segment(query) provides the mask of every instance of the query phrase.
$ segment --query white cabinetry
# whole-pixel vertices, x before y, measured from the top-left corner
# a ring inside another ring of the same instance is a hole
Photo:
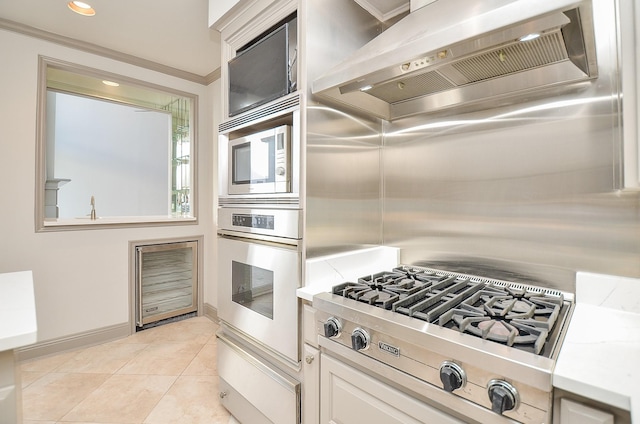
[[[20,373],[15,371],[17,366],[14,357],[14,349],[26,346],[37,341],[37,326],[32,271],[27,271],[0,274],[0,424],[12,424],[22,422]]]
[[[18,398],[19,382],[16,378],[15,370],[14,355],[13,350],[0,352],[0,424],[9,424],[19,422],[19,402]]]
[[[425,424],[429,423],[450,424],[462,422],[443,413],[438,410],[407,395],[323,353],[321,359],[321,409],[320,423],[325,424],[363,424]]]
[[[302,423],[307,424],[319,424],[320,378],[320,353],[317,338],[316,322],[314,317],[315,309],[308,304],[303,304],[303,376],[304,380],[302,386]]]
[[[319,350],[305,343],[303,351],[304,365],[304,382],[302,386],[302,422],[306,424],[319,424],[319,404],[320,372],[320,354]]]
[[[560,403],[561,407],[560,416],[560,424],[614,424],[614,417],[613,415],[585,405],[566,399],[562,399]]]

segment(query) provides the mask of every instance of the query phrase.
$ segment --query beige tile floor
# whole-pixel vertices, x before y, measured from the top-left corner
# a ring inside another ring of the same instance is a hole
[[[144,330],[121,340],[36,360],[26,361],[20,364],[24,424],[92,423],[115,424],[135,423],[156,424],[174,423],[197,424],[214,424],[235,422],[218,402],[215,332],[218,326],[206,317],[196,317]]]

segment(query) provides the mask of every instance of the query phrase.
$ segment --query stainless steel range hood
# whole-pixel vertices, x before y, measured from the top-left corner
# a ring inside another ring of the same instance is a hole
[[[587,1],[555,0],[438,0],[414,11],[413,3],[411,13],[364,46],[349,58],[313,82],[311,92],[351,106],[387,120],[464,105],[480,104],[547,87],[595,78],[597,74],[591,3]],[[539,34],[538,38],[526,42],[522,39],[529,34]]]

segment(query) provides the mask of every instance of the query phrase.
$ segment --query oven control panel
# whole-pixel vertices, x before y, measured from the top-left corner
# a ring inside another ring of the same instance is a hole
[[[246,234],[252,234],[258,236],[266,236],[298,240],[301,238],[302,231],[301,227],[302,219],[302,210],[298,209],[283,208],[279,209],[271,208],[247,207],[220,207],[218,210],[218,234],[246,237]]]
[[[235,226],[273,230],[274,228],[274,215],[254,214],[249,214],[233,213],[232,216],[232,225]]]

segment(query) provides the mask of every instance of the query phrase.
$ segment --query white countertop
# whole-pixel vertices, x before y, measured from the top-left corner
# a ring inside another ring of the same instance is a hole
[[[585,273],[578,273],[576,277],[576,306],[553,374],[553,385],[558,388],[620,408],[631,412],[632,422],[640,423],[640,332],[640,280],[636,279]]]
[[[6,351],[34,343],[37,339],[37,327],[32,271],[17,272],[0,274],[0,351]]]
[[[330,292],[333,286],[349,281],[354,281],[361,277],[370,273],[372,264],[379,270],[391,269],[399,265],[399,248],[376,246],[372,247],[314,258],[306,260],[305,275],[305,286],[297,290],[297,296],[308,301],[312,301],[313,295],[324,292]]]

